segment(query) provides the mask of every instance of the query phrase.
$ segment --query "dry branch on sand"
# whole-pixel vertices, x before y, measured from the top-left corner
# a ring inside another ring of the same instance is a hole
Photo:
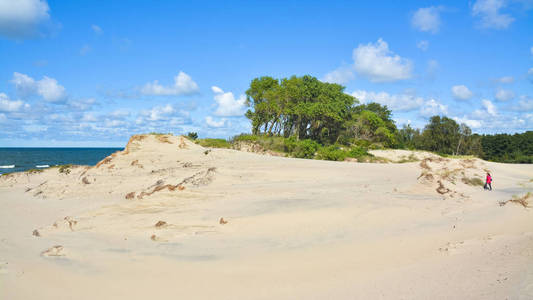
[[[155,225],[156,229],[157,228],[163,227],[167,225],[167,222],[163,221],[159,220],[161,221],[158,221]]]
[[[513,196],[513,198],[506,201],[499,202],[500,206],[503,206],[510,202],[522,205],[525,208],[529,207],[529,198],[531,198],[533,197],[533,193],[529,192],[528,193],[524,195],[521,197],[515,196],[517,195]]]
[[[42,252],[41,253],[42,256],[65,256],[64,251],[64,247],[60,245],[56,245]]]

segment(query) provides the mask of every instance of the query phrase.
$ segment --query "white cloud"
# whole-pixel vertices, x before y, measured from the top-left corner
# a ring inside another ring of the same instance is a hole
[[[232,92],[225,92],[219,87],[214,86],[211,88],[214,94],[215,93],[214,99],[218,106],[215,112],[215,115],[220,116],[227,116],[225,117],[234,116],[242,116],[244,112],[243,111],[244,106],[245,108],[246,99],[245,95],[241,95],[237,100]]]
[[[94,25],[91,25],[91,29],[97,34],[99,34],[103,33],[103,31],[100,26],[96,25],[92,24]]]
[[[455,99],[462,100],[466,100],[470,99],[473,95],[473,93],[464,85],[455,85],[457,86],[453,86],[451,90]]]
[[[188,95],[193,94],[198,92],[199,88],[197,84],[192,79],[189,75],[181,71],[180,71],[178,75],[174,77],[174,85],[166,87],[160,84],[159,84],[157,80],[151,83],[147,83],[141,90],[142,93],[146,95],[156,95],[160,96],[177,95]]]
[[[417,47],[423,51],[427,51],[429,47],[429,42],[427,40],[424,40],[417,42]]]
[[[19,72],[14,72],[13,79],[10,81],[14,84],[18,94],[24,97],[32,95],[37,92],[37,85],[34,79],[24,74],[18,73]]]
[[[326,74],[322,80],[322,81],[331,83],[344,84],[354,79],[354,75],[353,70],[349,67],[341,67],[337,69]]]
[[[45,131],[48,129],[48,126],[42,125],[26,125],[21,127],[25,130],[24,131],[31,133],[37,133]]]
[[[480,28],[497,29],[504,29],[508,27],[514,20],[514,18],[508,14],[502,13],[500,10],[506,7],[507,4],[505,0],[477,0],[474,4],[472,8],[472,12],[473,16],[480,17],[479,24]]]
[[[42,96],[46,101],[54,102],[63,100],[66,96],[65,89],[64,87],[58,84],[57,80],[44,76],[42,80],[38,81],[38,85],[37,88],[38,94]]]
[[[385,92],[372,92],[361,90],[355,90],[351,95],[355,97],[363,103],[376,102],[386,106],[394,111],[409,111],[417,109],[423,105],[424,101],[422,97],[417,97],[412,93],[408,93],[393,95],[395,94],[389,94]]]
[[[105,121],[104,124],[107,127],[117,127],[126,125],[126,122],[121,120],[117,120],[115,119],[113,120],[109,119]]]
[[[11,81],[15,86],[18,93],[23,97],[32,95],[37,94],[44,98],[46,101],[53,102],[58,102],[64,100],[66,97],[66,92],[64,87],[58,84],[57,80],[46,76],[43,77],[43,79],[37,81],[27,75],[16,72],[14,72],[13,78]]]
[[[436,115],[444,115],[448,113],[447,106],[442,104],[438,102],[434,99],[430,99],[424,103],[420,109],[420,115],[424,117],[430,117]]]
[[[114,118],[125,118],[130,116],[130,112],[125,110],[119,109],[110,113],[109,115]]]
[[[84,122],[94,122],[98,121],[97,117],[92,113],[84,113],[81,120]]]
[[[222,127],[225,125],[226,121],[225,119],[222,119],[218,121],[214,120],[211,116],[207,116],[205,119],[206,123],[209,127],[218,128]]]
[[[17,112],[21,110],[22,109],[26,109],[30,107],[29,104],[27,104],[20,100],[10,100],[8,96],[4,93],[0,93],[0,111],[7,112]]]
[[[500,78],[499,78],[495,80],[496,82],[505,84],[512,83],[514,82],[514,78],[511,76],[505,76]]]
[[[165,106],[158,106],[154,107],[150,110],[146,111],[143,111],[142,114],[146,116],[149,121],[154,121],[165,120],[169,119],[170,116],[176,112],[176,111],[172,105],[168,104]]]
[[[80,55],[85,55],[91,51],[93,49],[88,45],[87,44],[83,46],[82,47],[80,50]]]
[[[465,116],[461,117],[463,118],[455,117],[453,117],[454,120],[459,123],[463,123],[470,127],[470,128],[475,129],[479,128],[483,125],[482,124],[480,120],[470,119]]]
[[[355,65],[355,70],[361,75],[368,78],[373,82],[388,82],[409,79],[411,76],[412,66],[412,62],[395,54],[389,50],[388,44],[380,38],[375,44],[370,43],[365,45],[360,44],[353,52],[353,57]]]
[[[89,109],[96,104],[96,100],[93,98],[88,98],[90,99],[86,99],[72,100],[68,102],[68,106],[73,109],[76,110],[80,111],[84,111]]]
[[[49,19],[49,6],[45,0],[0,0],[0,34],[9,38],[17,39],[30,37],[36,35],[38,32],[38,25],[43,22]]]
[[[424,32],[437,33],[439,30],[441,24],[440,15],[440,10],[443,9],[439,7],[435,7],[431,7],[423,8],[419,8],[414,14],[411,20],[412,26],[417,29]]]
[[[489,100],[486,99],[482,100],[482,104],[488,114],[492,116],[496,116],[497,114],[497,110],[493,103]]]
[[[507,101],[512,99],[515,97],[515,93],[514,92],[510,90],[505,90],[500,88],[496,91],[495,98],[496,100],[503,101]]]

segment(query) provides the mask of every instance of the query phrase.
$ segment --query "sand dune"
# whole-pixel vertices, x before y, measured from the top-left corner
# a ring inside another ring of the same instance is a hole
[[[476,159],[449,159],[422,152],[384,151],[375,154],[396,162],[411,157],[414,162],[379,164],[306,160],[263,155],[226,149],[205,149],[182,137],[150,135],[139,135],[131,138],[124,151],[117,152],[91,167],[50,168],[38,173],[19,173],[0,177],[0,299],[214,299],[533,299],[533,216],[530,208],[511,202],[503,206],[499,203],[533,190],[533,169],[531,165],[496,164]],[[494,176],[493,192],[489,192],[475,184],[489,170]]]

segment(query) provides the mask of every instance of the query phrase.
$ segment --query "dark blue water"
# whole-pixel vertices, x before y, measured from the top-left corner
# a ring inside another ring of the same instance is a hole
[[[71,164],[80,165],[94,165],[101,160],[112,153],[124,149],[120,148],[0,148],[0,173],[7,173],[25,171],[30,169],[43,168],[47,165],[51,167],[57,165]]]

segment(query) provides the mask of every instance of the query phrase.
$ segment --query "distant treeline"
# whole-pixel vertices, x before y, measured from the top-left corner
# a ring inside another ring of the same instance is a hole
[[[266,76],[253,79],[246,93],[249,109],[245,115],[252,121],[252,135],[273,136],[313,141],[322,145],[349,146],[358,146],[368,148],[397,148],[426,150],[449,155],[475,155],[487,160],[517,163],[533,163],[533,131],[511,135],[506,134],[488,135],[472,134],[472,130],[465,124],[459,124],[453,119],[443,116],[432,116],[424,129],[414,129],[408,125],[398,130],[392,118],[392,112],[386,106],[376,103],[360,104],[356,98],[343,92],[346,87],[336,84],[322,82],[314,77],[308,75],[300,77],[294,76],[288,78],[276,79]]]

